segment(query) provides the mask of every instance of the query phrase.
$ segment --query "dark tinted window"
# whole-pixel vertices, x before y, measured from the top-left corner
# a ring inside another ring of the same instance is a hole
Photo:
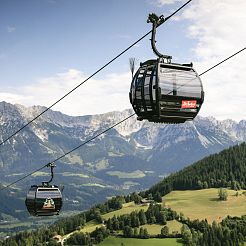
[[[161,94],[164,95],[173,95],[189,97],[193,97],[200,98],[201,96],[201,81],[198,75],[192,70],[181,70],[169,68],[165,68],[161,67],[159,73],[159,85],[161,89]]]

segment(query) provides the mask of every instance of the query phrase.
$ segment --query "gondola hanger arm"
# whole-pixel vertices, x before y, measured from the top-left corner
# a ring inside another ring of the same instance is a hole
[[[51,176],[50,180],[46,182],[42,182],[43,186],[49,186],[49,185],[52,181],[54,176],[54,172],[53,171],[54,167],[55,167],[57,166],[53,163],[49,163],[45,166],[48,167],[52,168],[51,169]]]
[[[156,55],[160,58],[166,59],[167,63],[171,63],[172,56],[166,55],[163,54],[158,51],[155,44],[156,42],[155,38],[156,32],[156,28],[165,22],[166,20],[163,15],[159,16],[158,16],[154,13],[150,13],[147,20],[147,23],[152,23],[152,29],[151,44],[153,51],[155,54]]]

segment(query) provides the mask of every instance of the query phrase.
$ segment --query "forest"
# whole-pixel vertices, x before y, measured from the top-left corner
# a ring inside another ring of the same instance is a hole
[[[180,171],[171,175],[164,179],[159,183],[155,185],[148,190],[139,194],[145,196],[150,193],[155,194],[159,191],[162,196],[168,194],[170,191],[175,190],[203,189],[210,188],[229,187],[235,190],[242,189],[246,189],[246,143],[242,143],[242,144],[231,147],[217,154],[211,155],[197,162],[192,165],[187,167]]]

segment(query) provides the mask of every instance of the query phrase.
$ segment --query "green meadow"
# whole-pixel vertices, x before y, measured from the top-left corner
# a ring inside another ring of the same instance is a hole
[[[240,216],[246,214],[246,196],[241,193],[244,191],[238,191],[238,196],[235,195],[237,191],[231,190],[227,190],[228,194],[228,201],[220,201],[218,198],[218,189],[213,188],[211,189],[196,190],[178,191],[173,191],[165,196],[163,198],[163,204],[168,207],[169,207],[177,212],[182,212],[186,218],[187,217],[193,220],[196,219],[206,219],[210,222],[215,221],[219,222],[228,215],[235,216]]]

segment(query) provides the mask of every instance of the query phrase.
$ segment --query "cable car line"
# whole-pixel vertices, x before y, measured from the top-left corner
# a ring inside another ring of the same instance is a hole
[[[129,116],[125,118],[119,122],[115,123],[115,124],[103,131],[99,133],[90,139],[86,141],[69,151],[58,158],[52,161],[55,162],[61,159],[72,152],[83,146],[100,136],[108,131],[112,129],[118,125],[122,123],[135,115],[135,113],[134,113]]]
[[[236,52],[230,56],[226,58],[220,62],[215,65],[211,67],[205,71],[199,74],[199,76],[201,76],[205,74],[211,70],[225,62],[238,54],[245,50],[246,50],[246,47],[245,47],[240,50]],[[178,89],[187,84],[191,81],[194,79],[192,79],[188,81],[182,85],[179,85],[181,86],[176,89]],[[173,92],[171,91],[168,93],[166,94],[168,95]]]
[[[209,71],[220,65],[226,61],[230,59],[243,51],[246,50],[246,47],[243,48],[232,55],[228,57],[222,61],[210,68],[200,74],[199,76],[201,76],[208,72]]]
[[[26,175],[19,179],[1,188],[0,187],[0,191],[1,191],[8,188],[9,187],[21,181],[35,173],[45,168],[46,167],[50,167],[48,166],[52,163],[54,163],[61,159],[72,152],[83,146],[92,141],[103,134],[112,129],[118,125],[122,123],[135,115],[135,113],[133,113],[133,114],[114,124],[105,130],[97,134],[88,140],[77,146],[71,150],[65,153],[61,156],[39,168]]]
[[[45,168],[45,166],[46,168],[48,164],[47,164],[43,166],[38,169],[35,170],[19,179],[13,182],[8,185],[5,186],[0,189],[0,191],[1,191],[8,188],[9,187],[25,179],[35,173]]]
[[[57,161],[74,151],[90,142],[98,137],[103,134],[112,129],[116,126],[122,123],[135,115],[135,113],[131,115],[117,123],[116,123],[110,127],[100,133],[99,133],[90,139],[84,142],[66,153],[51,162],[53,163]],[[49,165],[51,164],[49,163],[35,170],[19,179],[1,188],[0,187],[0,191],[4,190],[21,181],[35,173],[43,169]],[[244,50],[246,49],[246,47],[245,47],[232,55],[224,59],[224,60],[209,68],[200,74],[200,76],[201,76],[215,68],[223,63],[228,60],[240,53]]]
[[[21,131],[45,113],[50,109],[61,101],[66,97],[69,95],[97,74],[113,62],[126,52],[133,47],[139,42],[142,40],[152,32],[152,30],[151,30],[144,35],[127,48],[120,53],[104,65],[95,72],[88,77],[83,81],[59,99],[31,120],[29,121],[19,129],[8,137],[3,140],[0,142],[0,146],[2,145]],[[168,20],[172,17],[182,9],[193,0],[189,0],[170,15],[168,17],[164,18],[162,22],[156,27],[158,27],[162,24]]]

